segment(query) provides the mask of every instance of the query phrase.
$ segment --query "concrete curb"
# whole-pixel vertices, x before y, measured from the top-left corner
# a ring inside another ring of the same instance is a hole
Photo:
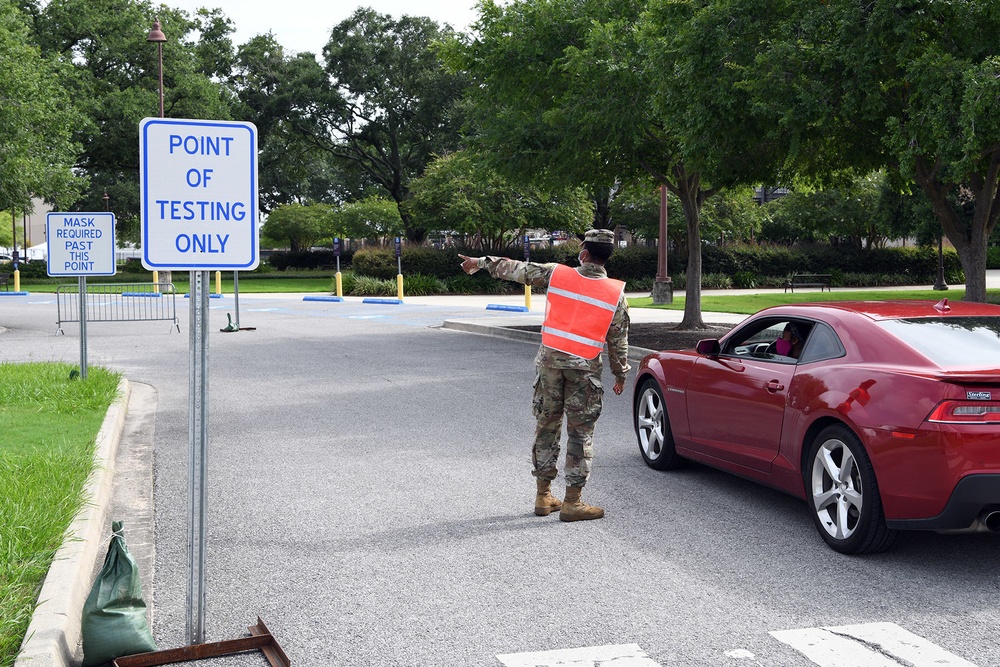
[[[110,527],[106,525],[108,509],[112,500],[115,460],[123,431],[131,390],[129,382],[123,377],[119,384],[119,397],[111,404],[96,438],[95,469],[86,482],[83,496],[89,499],[74,518],[55,557],[41,588],[38,605],[31,619],[24,642],[14,667],[67,667],[80,664],[81,614],[98,558],[103,552],[106,544],[105,535],[110,535]]]

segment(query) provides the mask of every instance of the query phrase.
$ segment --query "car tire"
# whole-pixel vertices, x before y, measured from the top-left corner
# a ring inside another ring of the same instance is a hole
[[[657,470],[668,470],[678,468],[684,460],[676,453],[668,416],[662,393],[655,379],[650,378],[644,381],[638,390],[633,412],[635,429],[641,455],[648,466]]]
[[[829,546],[840,553],[855,555],[881,552],[891,547],[898,536],[898,531],[887,528],[876,479],[869,457],[858,437],[842,423],[825,427],[814,440],[805,461],[804,482],[812,517],[820,535]]]

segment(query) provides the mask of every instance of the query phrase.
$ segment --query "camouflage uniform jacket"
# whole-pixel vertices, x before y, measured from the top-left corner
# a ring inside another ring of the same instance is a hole
[[[487,269],[493,277],[547,289],[556,264],[542,264],[519,261],[501,257],[488,256],[479,258],[479,268]],[[606,346],[611,370],[617,380],[624,380],[630,368],[628,361],[628,332],[630,323],[627,300],[622,294],[607,334]],[[599,376],[602,368],[602,354],[591,360],[558,351],[542,345],[536,357],[536,366],[549,368],[589,370]],[[608,278],[603,266],[591,263],[586,263],[576,269],[582,275],[589,278]]]

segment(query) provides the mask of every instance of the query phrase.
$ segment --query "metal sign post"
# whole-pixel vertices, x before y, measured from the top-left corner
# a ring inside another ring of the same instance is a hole
[[[189,575],[187,595],[188,621],[187,635],[189,644],[205,643],[205,604],[206,598],[204,566],[205,562],[205,526],[207,493],[208,401],[208,359],[209,271],[190,271],[190,278],[189,387],[190,404],[189,417],[189,524],[188,528],[189,550]]]
[[[190,645],[205,643],[205,588],[208,421],[208,352],[210,271],[251,270],[259,264],[256,127],[249,123],[202,120],[147,118],[140,123],[140,183],[142,263],[149,270],[190,270],[189,412],[189,563],[187,636]]]
[[[530,262],[530,238],[526,233],[523,238],[524,254],[525,262]],[[531,287],[529,284],[525,284],[524,288],[525,304],[525,309],[530,310],[531,304]]]
[[[234,289],[235,313],[235,325],[239,330],[240,322],[239,289],[238,284],[238,271],[233,271]]]
[[[115,251],[115,216],[111,213],[49,212],[46,218],[47,260],[47,275],[52,276],[78,276],[80,336],[80,379],[87,380],[87,275],[110,276],[116,274]]]
[[[88,364],[87,357],[87,304],[86,291],[87,287],[86,276],[81,275],[78,279],[79,304],[80,320],[80,378],[86,381]]]
[[[395,253],[397,260],[397,297],[400,302],[403,300],[403,278],[401,268],[401,237],[395,237],[394,241],[395,247]]]

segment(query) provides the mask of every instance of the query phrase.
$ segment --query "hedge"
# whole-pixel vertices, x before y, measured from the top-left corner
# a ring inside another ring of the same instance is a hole
[[[899,247],[865,250],[821,245],[791,248],[778,246],[734,245],[704,246],[702,257],[702,275],[727,276],[734,286],[747,287],[800,273],[829,273],[834,275],[834,284],[840,286],[857,281],[860,274],[873,275],[872,279],[885,284],[931,284],[937,279],[938,249],[931,247]],[[403,247],[401,261],[404,275],[420,274],[446,281],[461,274],[459,253],[477,257],[482,251],[463,248],[436,249],[425,247]],[[658,257],[656,248],[633,246],[617,250],[607,265],[609,276],[633,283],[654,278],[657,272]],[[399,270],[393,249],[362,249],[341,256],[342,267],[350,266],[357,275],[385,279],[393,279]],[[275,253],[270,260],[271,265],[280,270],[289,268],[312,269],[336,264],[331,250],[299,253]],[[555,262],[574,264],[579,250],[579,244],[569,243],[558,246],[531,249],[530,260],[538,263]],[[949,249],[944,254],[944,271],[948,282],[964,282],[957,253]],[[671,251],[668,255],[668,271],[672,276],[686,272],[687,257]],[[990,248],[989,268],[1000,268],[1000,248]],[[522,248],[511,248],[496,254],[516,259],[525,259]]]

